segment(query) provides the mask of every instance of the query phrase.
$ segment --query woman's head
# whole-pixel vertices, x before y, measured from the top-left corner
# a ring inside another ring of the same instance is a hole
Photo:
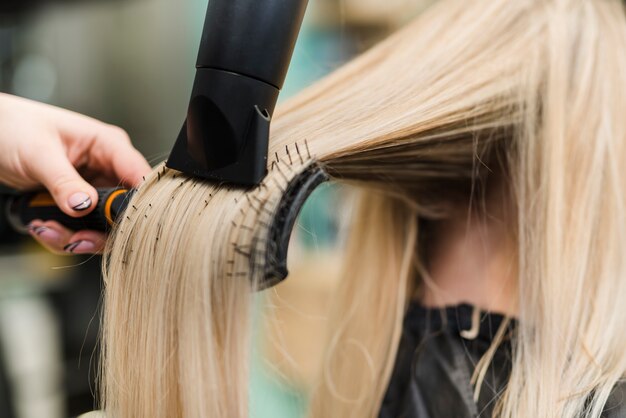
[[[453,208],[480,208],[491,184],[503,182],[514,213],[509,230],[516,243],[517,287],[520,325],[513,345],[513,369],[507,390],[498,401],[500,416],[575,416],[584,412],[597,418],[613,384],[626,370],[624,326],[626,313],[619,305],[626,297],[626,231],[623,168],[626,164],[626,124],[622,115],[626,100],[626,21],[622,4],[616,0],[581,0],[442,1],[401,31],[278,109],[273,124],[268,175],[259,188],[243,191],[190,179],[159,166],[140,188],[124,218],[113,234],[105,267],[106,288],[103,374],[105,407],[115,416],[246,416],[252,292],[264,275],[270,228],[288,184],[314,163],[323,168],[333,180],[359,187],[361,208],[350,222],[352,231],[345,257],[345,272],[334,303],[326,360],[312,399],[312,417],[375,416],[393,365],[403,311],[412,286],[421,287],[428,274],[420,257],[419,221],[443,218]]]

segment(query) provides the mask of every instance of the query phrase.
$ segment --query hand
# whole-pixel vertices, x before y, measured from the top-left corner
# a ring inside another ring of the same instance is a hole
[[[138,185],[144,175],[150,172],[150,166],[140,153],[132,146],[128,136],[122,129],[70,111],[0,93],[0,183],[21,190],[33,189],[42,185],[49,190],[60,210],[73,217],[85,216],[95,208],[98,197],[94,186],[121,185],[132,187]],[[32,236],[54,253],[95,253],[101,251],[104,243],[104,234],[94,231],[70,231],[55,222],[36,220],[29,226]]]

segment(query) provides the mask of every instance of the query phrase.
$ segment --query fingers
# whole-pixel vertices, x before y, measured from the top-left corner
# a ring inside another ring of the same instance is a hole
[[[68,242],[64,247],[65,254],[91,254],[102,253],[105,245],[106,237],[104,233],[88,230],[83,230],[75,233],[69,238]]]
[[[36,220],[31,223],[29,230],[32,237],[48,250],[54,253],[67,255],[72,254],[90,254],[101,253],[104,247],[105,241],[105,235],[99,232],[86,230],[77,232],[72,231],[66,228],[54,221],[46,221]]]
[[[133,147],[129,138],[125,131],[120,128],[109,126],[110,128],[97,138],[96,143],[93,148],[94,157],[100,160],[102,164],[108,165],[112,168],[115,175],[126,185],[132,187],[139,185],[144,177],[151,172],[151,167],[143,156]]]
[[[138,150],[134,148],[127,133],[121,128],[79,115],[68,114],[61,133],[65,141],[70,144],[79,143],[89,143],[90,145],[87,151],[90,168],[104,174],[113,175],[125,186],[134,187],[140,184],[142,178],[151,172],[150,165]]]
[[[59,208],[68,215],[78,217],[88,214],[96,207],[98,196],[95,188],[83,179],[75,167],[86,168],[93,173],[97,173],[99,178],[114,178],[114,183],[132,187],[137,186],[151,170],[146,160],[132,145],[128,136],[122,129],[73,112],[41,104],[18,101],[17,103],[29,108],[40,122],[30,134],[22,137],[35,139],[22,141],[16,157],[19,174],[30,183],[44,185],[52,195]]]
[[[29,228],[29,231],[32,237],[50,251],[59,254],[63,253],[63,248],[69,240],[72,235],[72,232],[55,222],[45,222],[36,220],[32,222]]]
[[[68,158],[65,151],[60,143],[49,140],[44,149],[31,151],[27,157],[29,170],[32,176],[49,190],[57,205],[65,213],[74,217],[82,216],[90,212],[96,206],[98,197],[95,188],[85,181],[76,170]]]
[[[82,155],[84,161],[88,162],[89,169],[96,171],[105,176],[113,176],[123,185],[132,187],[136,186],[142,181],[142,177],[151,172],[151,167],[143,156],[132,145],[128,135],[123,129],[74,112],[49,106],[41,105],[49,117],[54,120],[54,124],[66,149],[68,155]]]

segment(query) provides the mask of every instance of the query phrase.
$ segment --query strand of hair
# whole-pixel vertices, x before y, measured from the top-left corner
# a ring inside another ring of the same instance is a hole
[[[277,165],[278,172],[279,172],[287,184],[289,181],[289,180],[285,173],[281,170],[280,165]]]
[[[250,207],[254,210],[257,215],[260,215],[261,211],[256,207],[252,204],[250,204]]]
[[[278,181],[275,177],[272,177],[271,180],[274,181],[274,182],[276,186],[281,192],[283,195],[286,191],[286,188],[281,184]]]
[[[267,204],[270,200],[271,198],[272,197],[268,196],[264,199],[262,199],[256,195],[253,195],[252,198],[256,200],[258,202],[260,209],[265,211],[271,215],[274,213],[270,212],[269,213],[269,209],[267,209]]]

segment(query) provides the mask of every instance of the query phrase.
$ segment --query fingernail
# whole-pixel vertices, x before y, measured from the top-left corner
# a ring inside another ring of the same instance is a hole
[[[92,242],[87,240],[80,240],[69,244],[64,247],[64,251],[75,254],[81,254],[94,253],[96,249],[96,245]]]
[[[91,199],[87,193],[79,192],[72,195],[68,200],[69,205],[73,210],[78,211],[82,211],[88,209],[92,203]]]
[[[57,231],[44,226],[39,227],[35,228],[31,231],[42,240],[50,242],[58,241],[62,235]]]

